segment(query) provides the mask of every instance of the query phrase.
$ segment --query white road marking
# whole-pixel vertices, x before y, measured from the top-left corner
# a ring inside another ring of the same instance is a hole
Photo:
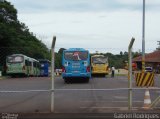
[[[112,102],[124,103],[128,103],[128,101],[111,101],[107,100],[109,101],[81,101],[79,102],[88,103],[92,103],[90,102],[94,103],[92,102],[103,103],[107,102],[105,103]],[[140,103],[145,101],[140,101],[136,100],[138,101],[133,101],[133,103]]]
[[[128,99],[128,97],[122,96],[114,96],[114,98],[121,99]]]
[[[107,108],[119,108],[117,109],[122,108],[129,108],[127,107],[79,107],[82,108],[102,108],[100,109],[104,108],[102,109]]]
[[[86,108],[90,109],[94,108],[92,109],[99,109],[97,108],[102,109],[115,109],[128,110],[128,107],[79,107],[82,108],[88,109]],[[133,107],[133,109],[138,109],[140,107]]]
[[[115,102],[126,103],[127,102],[128,104],[128,101],[113,101],[111,102]],[[134,103],[140,103],[144,101],[142,101],[131,101]]]

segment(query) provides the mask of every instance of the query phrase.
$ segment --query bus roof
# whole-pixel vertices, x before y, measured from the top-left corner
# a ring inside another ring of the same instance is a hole
[[[84,48],[70,48],[66,50],[63,51],[89,51],[84,49]]]
[[[39,61],[33,58],[30,58],[32,61],[39,62]]]
[[[13,55],[9,55],[6,57],[13,56],[23,56],[25,58],[31,58],[23,54],[11,54]]]
[[[39,62],[39,61],[35,59],[30,57],[23,54],[11,54],[13,55],[9,55],[6,57],[13,56],[22,56],[30,61]]]
[[[38,59],[39,62],[47,62],[51,63],[52,62],[47,59]]]
[[[25,56],[28,57],[26,55],[20,54],[13,54],[11,55],[7,55],[10,56]]]
[[[90,57],[106,57],[103,55],[93,55]]]

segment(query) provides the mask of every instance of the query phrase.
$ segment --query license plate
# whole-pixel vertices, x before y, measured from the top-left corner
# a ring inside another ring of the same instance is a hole
[[[79,71],[73,71],[73,73],[79,73]]]
[[[71,65],[76,66],[80,66],[80,63],[74,63]]]
[[[72,68],[77,68],[77,69],[81,67],[79,66],[72,66]]]

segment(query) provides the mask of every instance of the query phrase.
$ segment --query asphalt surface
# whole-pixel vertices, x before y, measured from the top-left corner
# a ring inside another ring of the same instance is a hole
[[[128,80],[126,75],[120,75],[113,78],[109,76],[105,77],[106,78],[100,77],[95,77],[90,79],[89,83],[79,80],[73,81],[69,84],[64,83],[63,79],[60,76],[55,78],[55,82],[54,103],[54,112],[57,113],[108,113],[116,111],[128,111],[128,90],[121,90],[116,88],[128,88]],[[49,113],[51,108],[51,91],[50,93],[51,85],[51,79],[48,77],[31,77],[29,78],[8,78],[0,80],[0,113],[8,112],[9,113]],[[144,96],[145,90],[133,90],[133,103],[132,101],[133,106],[132,110],[135,111],[143,110],[142,108],[144,101]],[[150,90],[150,95],[152,101],[156,99],[160,94],[160,90]],[[160,77],[155,75],[155,88],[158,87],[160,88]],[[26,91],[28,90],[39,90],[39,92],[2,92],[5,91]],[[154,112],[159,111],[160,103],[154,108]],[[133,87],[136,87],[133,79]]]

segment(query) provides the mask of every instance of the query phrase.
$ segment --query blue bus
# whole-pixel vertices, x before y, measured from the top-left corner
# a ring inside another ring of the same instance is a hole
[[[40,65],[40,76],[47,76],[45,77],[49,76],[50,70],[50,66],[51,62],[49,60],[45,59],[39,59]]]
[[[89,51],[82,48],[71,48],[67,50],[65,50],[63,51],[62,62],[62,76],[65,82],[65,83],[69,83],[70,79],[77,79],[79,78],[84,80],[88,83],[91,76],[90,63],[90,56]]]

